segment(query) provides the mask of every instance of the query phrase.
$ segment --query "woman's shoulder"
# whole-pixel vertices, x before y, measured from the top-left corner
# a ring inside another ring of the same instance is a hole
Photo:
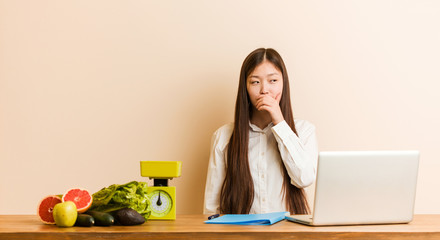
[[[214,132],[214,135],[220,137],[225,137],[229,139],[231,136],[234,128],[234,124],[232,123],[229,123],[225,124],[219,128]]]
[[[229,141],[232,135],[234,127],[234,125],[233,123],[229,123],[222,126],[215,131],[212,138],[214,146],[219,149],[223,150],[225,148]]]

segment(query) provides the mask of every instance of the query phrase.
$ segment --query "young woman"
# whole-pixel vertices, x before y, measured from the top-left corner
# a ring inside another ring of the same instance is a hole
[[[244,61],[241,69],[235,111],[235,119],[234,123],[224,125],[215,132],[212,139],[205,193],[204,214],[220,213],[239,214],[288,211],[292,214],[304,214],[309,212],[306,196],[303,188],[312,184],[315,179],[318,152],[314,126],[307,121],[294,119],[292,113],[288,75],[282,58],[275,50],[260,48],[249,54]]]

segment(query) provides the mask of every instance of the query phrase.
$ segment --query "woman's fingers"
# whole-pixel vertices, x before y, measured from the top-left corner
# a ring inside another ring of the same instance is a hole
[[[263,95],[257,99],[256,105],[256,109],[260,111],[263,110],[269,111],[271,107],[277,107],[278,105],[278,101],[270,96],[268,95]]]
[[[255,106],[258,111],[266,111],[271,115],[272,121],[274,124],[278,124],[280,122],[284,119],[279,105],[279,101],[281,97],[281,94],[278,94],[274,99],[273,97],[266,95],[262,95],[262,96],[258,98]]]

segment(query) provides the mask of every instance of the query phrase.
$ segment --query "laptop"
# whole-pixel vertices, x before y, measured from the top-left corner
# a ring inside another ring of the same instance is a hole
[[[319,152],[317,175],[315,189],[315,195],[313,215],[287,215],[286,220],[313,226],[330,225],[386,224],[401,223],[409,223],[413,218],[419,160],[419,151],[340,151],[338,152]]]

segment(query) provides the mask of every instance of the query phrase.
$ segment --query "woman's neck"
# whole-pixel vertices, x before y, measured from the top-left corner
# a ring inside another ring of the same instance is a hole
[[[266,128],[272,121],[271,117],[269,113],[265,111],[259,111],[255,109],[253,109],[252,117],[250,120],[251,123],[262,129]]]

